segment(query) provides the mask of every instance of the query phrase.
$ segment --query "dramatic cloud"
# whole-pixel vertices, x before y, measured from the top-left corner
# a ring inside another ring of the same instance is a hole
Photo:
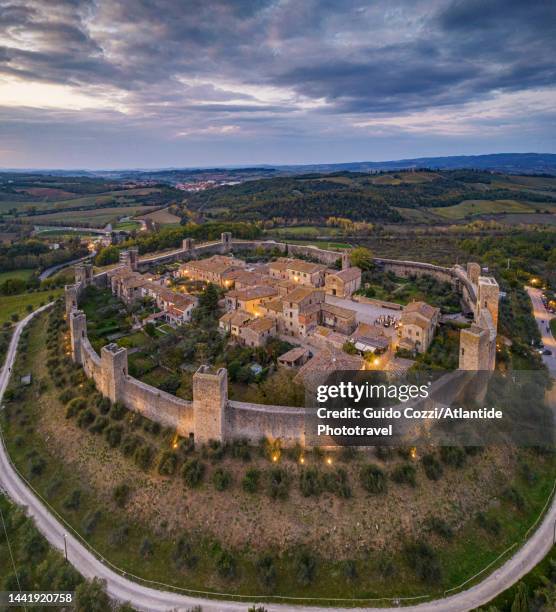
[[[556,82],[556,4],[545,0],[391,0],[387,2],[343,0],[53,0],[0,0],[0,166],[58,166],[204,165],[232,163],[339,161],[439,154],[521,150],[554,151]]]

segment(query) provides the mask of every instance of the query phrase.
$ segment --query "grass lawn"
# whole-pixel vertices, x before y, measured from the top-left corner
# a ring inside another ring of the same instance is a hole
[[[296,490],[301,467],[285,455],[279,464],[292,473],[292,486],[288,500],[270,500],[263,491],[255,494],[243,493],[239,480],[248,468],[273,465],[254,451],[250,463],[227,456],[217,465],[233,472],[231,489],[219,493],[209,481],[216,465],[205,459],[208,475],[197,489],[186,489],[179,477],[160,477],[155,468],[160,451],[171,449],[172,432],[148,433],[141,418],[134,430],[156,448],[155,465],[143,472],[117,448],[109,448],[102,437],[77,426],[75,417],[68,419],[48,367],[46,343],[48,315],[44,314],[31,324],[26,351],[19,353],[14,373],[33,372],[33,382],[1,415],[8,450],[16,466],[70,525],[116,566],[142,577],[182,587],[254,596],[259,601],[269,600],[276,594],[329,600],[334,597],[365,598],[422,595],[441,596],[445,590],[458,585],[496,559],[510,544],[519,543],[541,512],[552,488],[555,468],[553,458],[522,449],[500,454],[496,449],[485,449],[485,456],[470,456],[463,469],[446,468],[443,477],[435,483],[428,482],[420,470],[416,489],[391,483],[387,495],[365,496],[353,475],[358,462],[342,465],[350,472],[354,495],[349,500],[326,495],[306,499]],[[439,492],[465,489],[481,491],[490,501],[480,507],[499,522],[500,530],[495,534],[486,532],[471,518],[456,528],[449,542],[430,532],[426,539],[437,552],[444,578],[434,586],[419,581],[395,546],[404,521],[414,521],[418,505],[433,495],[430,511],[442,519],[455,509]],[[350,522],[345,537],[355,537],[361,546],[347,553],[355,560],[356,576],[348,580],[344,564],[332,556],[316,555],[314,572],[307,583],[300,581],[295,559],[310,532],[318,529],[324,552],[335,539],[336,528],[344,516],[352,519],[363,508],[364,524]],[[275,528],[284,551],[270,550],[276,569],[276,582],[271,588],[263,586],[258,577],[255,551],[260,539]],[[215,517],[227,517],[223,526],[227,538],[218,540],[204,529],[195,532],[192,520],[196,503],[206,508],[206,526]],[[525,504],[519,510],[505,496],[480,486],[482,470],[492,467],[492,458],[500,464],[494,475],[496,490],[512,486]],[[132,495],[125,510],[115,505],[112,490],[123,481],[131,486]],[[235,575],[226,577],[217,571],[217,561],[223,550],[233,553]],[[80,371],[63,362],[66,389],[81,388]],[[195,564],[176,566],[176,544],[180,536],[187,537],[186,562],[193,555]],[[256,529],[249,544],[234,546],[230,538],[244,532],[247,518]],[[393,529],[384,549],[372,546],[373,534],[389,527]],[[288,519],[298,528],[297,537],[284,541]],[[514,467],[515,454],[530,467],[526,477]],[[307,461],[324,470],[322,458],[307,455]],[[314,524],[314,511],[320,507],[323,521]],[[120,423],[130,429],[133,417],[130,413]],[[81,493],[77,504],[69,505],[76,490]],[[143,554],[145,540],[150,541],[150,553]],[[85,382],[84,395],[94,393]],[[151,521],[145,521],[145,512],[152,512]]]
[[[37,270],[33,269],[19,269],[10,271],[0,272],[0,284],[4,282],[5,280],[10,279],[18,279],[27,280]]]
[[[130,231],[137,230],[140,228],[140,224],[138,222],[129,220],[128,221],[124,221],[113,224],[113,229],[115,230]]]
[[[61,296],[63,289],[53,289],[53,290],[29,293],[11,296],[0,296],[0,325],[7,321],[11,321],[11,315],[15,313],[18,314],[20,319],[24,317],[28,313],[27,306],[31,305],[33,310],[43,303],[47,303],[51,296],[56,297]]]

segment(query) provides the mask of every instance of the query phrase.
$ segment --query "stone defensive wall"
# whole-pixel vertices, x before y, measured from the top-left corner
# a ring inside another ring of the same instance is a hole
[[[201,366],[193,376],[193,401],[184,400],[137,380],[128,373],[127,349],[112,343],[102,347],[100,356],[93,348],[87,336],[86,316],[79,308],[79,296],[88,285],[106,286],[109,273],[105,271],[94,275],[91,264],[76,265],[76,283],[65,287],[66,310],[71,336],[72,357],[75,362],[81,364],[87,376],[95,381],[98,391],[113,402],[122,402],[127,408],[176,431],[181,437],[194,437],[197,442],[206,442],[211,439],[223,440],[244,439],[257,443],[261,438],[280,439],[284,445],[303,444],[306,439],[306,408],[255,404],[228,400],[227,370],[221,369],[216,372],[207,366]],[[340,258],[343,267],[349,266],[348,252],[325,250],[314,246],[292,245],[271,240],[263,241],[232,240],[231,235],[225,232],[221,240],[195,245],[191,239],[184,239],[183,248],[136,261],[139,268],[211,255],[256,249],[275,250],[288,255],[309,257],[326,265],[334,265]],[[448,268],[425,263],[375,258],[376,263],[400,276],[429,274],[440,280],[452,282],[461,292],[467,306],[473,310],[477,298],[474,286],[465,269],[459,266]]]

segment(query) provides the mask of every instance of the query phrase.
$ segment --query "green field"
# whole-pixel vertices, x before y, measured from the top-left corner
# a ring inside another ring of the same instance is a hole
[[[0,272],[0,284],[4,282],[5,280],[10,279],[20,279],[25,280],[29,279],[35,270],[31,269],[19,269],[10,271]]]
[[[441,208],[428,208],[427,212],[447,220],[461,220],[470,217],[484,215],[508,213],[530,213],[534,212],[536,208],[544,209],[551,204],[543,203],[533,203],[519,202],[515,200],[466,200],[457,205]]]
[[[139,188],[105,192],[97,194],[65,199],[58,199],[38,201],[0,201],[0,212],[6,212],[14,207],[20,210],[26,210],[34,208],[38,209],[43,208],[64,210],[62,209],[81,207],[94,208],[115,200],[130,204],[134,203],[134,196],[144,196],[153,193],[160,192],[160,188]]]
[[[0,325],[7,321],[11,321],[11,314],[18,314],[20,319],[28,313],[27,306],[31,305],[34,310],[43,303],[47,303],[50,296],[59,297],[62,293],[63,289],[55,289],[47,291],[43,291],[25,294],[9,296],[0,296]]]
[[[69,225],[74,224],[88,224],[99,227],[116,221],[122,217],[134,216],[145,212],[153,208],[146,206],[129,206],[125,207],[120,207],[102,208],[91,210],[69,211],[52,213],[50,214],[21,217],[22,222],[37,224],[46,224],[54,222],[58,223],[62,222]]]

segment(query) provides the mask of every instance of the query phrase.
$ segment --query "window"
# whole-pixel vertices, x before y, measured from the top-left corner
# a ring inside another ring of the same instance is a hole
[[[463,347],[461,350],[461,354],[463,357],[465,350]]]

